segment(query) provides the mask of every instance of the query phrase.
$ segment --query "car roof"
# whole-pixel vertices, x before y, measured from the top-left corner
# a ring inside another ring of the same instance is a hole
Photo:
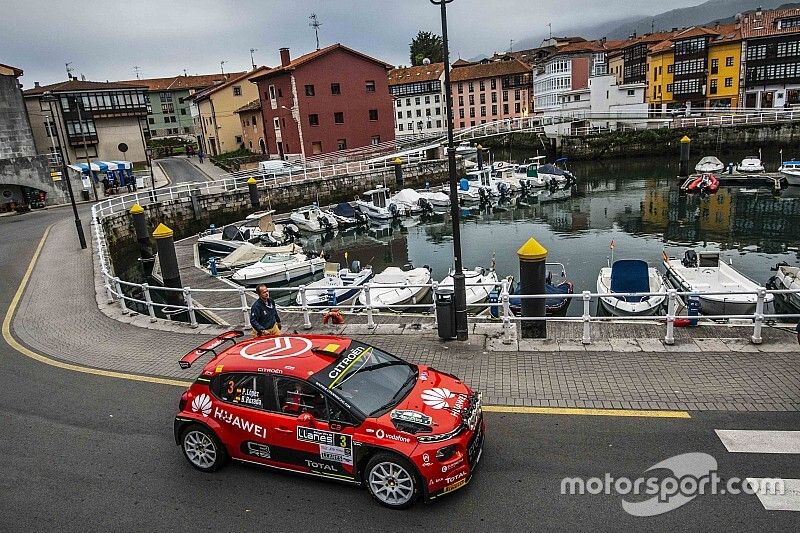
[[[256,372],[280,374],[305,379],[337,361],[350,346],[353,340],[345,337],[322,335],[281,335],[252,338],[243,340],[226,349],[204,366],[202,374],[206,376],[231,372]]]

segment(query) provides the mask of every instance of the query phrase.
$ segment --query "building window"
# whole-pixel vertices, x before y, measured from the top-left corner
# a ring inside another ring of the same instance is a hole
[[[460,122],[460,128],[465,128],[465,122],[461,121],[463,122]]]
[[[411,100],[410,98],[406,98],[406,106],[411,106]]]
[[[318,114],[309,114],[308,119],[309,117],[309,124],[312,126],[318,126],[319,124],[319,119]]]
[[[497,115],[497,105],[492,105],[491,109],[492,111],[492,115]]]
[[[436,126],[437,128],[441,128],[442,126],[442,122],[441,120],[437,120],[436,122]]]
[[[404,128],[403,124],[398,124],[398,131],[404,131]]]
[[[464,106],[464,101],[463,96],[459,96],[458,99],[458,105],[460,106]]]
[[[430,108],[426,108],[425,113],[426,116],[431,116],[431,110]]]
[[[485,84],[484,80],[480,80],[479,83],[479,90],[481,91],[485,91]]]
[[[474,92],[474,86],[473,82],[468,82],[468,90],[470,93]]]
[[[481,117],[485,117],[486,115],[486,106],[481,106],[480,109],[480,115]]]
[[[465,112],[463,108],[461,109],[459,109],[459,118],[464,119],[465,117]]]
[[[516,102],[515,105],[515,113],[520,113],[521,109],[521,104],[518,102]]]
[[[463,82],[459,82],[457,88],[457,90],[459,94],[463,93]]]
[[[271,84],[268,88],[268,98],[271,100],[275,100],[276,98],[275,86]]]
[[[332,83],[331,86],[331,94],[334,95],[340,95],[341,93],[340,84],[338,83]]]
[[[673,92],[673,84],[667,84],[666,89],[669,93]]]
[[[719,68],[719,59],[715,58],[711,60],[711,74],[718,74]]]
[[[311,97],[311,96],[315,96],[315,90],[314,85],[305,85],[305,95]]]
[[[152,125],[153,124],[155,124],[155,119],[152,117],[148,117],[148,123]]]
[[[669,74],[674,73],[674,64],[669,64],[667,70]]]
[[[403,117],[402,111],[398,112],[397,113],[397,117],[398,119],[402,119]]]
[[[241,96],[242,94],[242,90],[241,86],[234,86],[233,89],[233,95],[236,96]]]
[[[379,145],[381,141],[380,140],[380,136],[378,135],[371,137],[371,145]]]
[[[370,109],[369,112],[369,120],[372,121],[377,121],[378,119],[378,110],[376,109]]]
[[[187,113],[186,114],[186,110],[185,108],[181,108],[180,110],[180,114],[182,115],[186,115]]]
[[[242,136],[235,136],[235,142],[238,144],[242,144],[243,140]],[[177,133],[177,131],[174,132]]]
[[[486,102],[486,97],[485,93],[481,93],[479,98],[480,100],[480,104],[485,104]]]
[[[491,102],[493,103],[497,103],[497,94],[496,92],[492,92],[491,95]]]
[[[174,104],[172,103],[163,103],[165,104],[161,104],[162,112],[162,114],[171,114],[175,112],[174,109]]]
[[[515,100],[520,100],[521,96],[521,91],[518,89],[516,89],[515,92]]]
[[[436,107],[435,110],[435,115],[440,115],[441,113],[441,109],[440,107]]]
[[[735,66],[734,65],[734,58],[733,56],[730,56],[726,57],[726,66],[729,67]]]
[[[631,89],[630,89],[628,90],[627,91],[627,96],[634,96],[635,94],[635,90]]]
[[[274,125],[274,129],[279,131],[280,129],[280,121],[278,117],[274,117],[273,121]]]
[[[402,99],[398,99],[396,102],[396,107],[400,108],[401,106],[402,108]]]
[[[374,80],[367,80],[366,83],[366,92],[375,92],[376,88]]]
[[[408,122],[407,125],[408,131],[413,132],[413,122]]]
[[[347,148],[347,144],[346,139],[338,139],[337,142],[337,150],[346,150]]]
[[[167,92],[163,92],[159,93],[160,102],[171,102],[172,100],[172,94]]]
[[[335,112],[334,115],[334,120],[335,124],[343,124],[344,122],[344,117],[343,112]]]
[[[496,78],[492,78],[490,81],[490,86],[491,90],[495,90],[496,88]]]
[[[469,114],[470,118],[474,118],[475,116],[475,111],[474,107],[470,107],[469,110]]]
[[[469,105],[471,105],[471,106],[475,104],[475,100],[474,95],[469,95]]]
[[[416,117],[421,117],[422,115],[422,110],[420,109],[416,109]]]
[[[710,94],[717,94],[718,84],[718,80],[713,78],[710,82]]]
[[[430,104],[430,97],[431,96],[427,95],[425,97],[425,104]]]
[[[724,83],[725,87],[729,87],[727,88],[733,87],[733,78],[731,77],[727,77],[729,78],[725,78]]]
[[[320,141],[313,141],[311,147],[312,145],[312,155],[317,155],[322,153],[322,142]]]
[[[503,90],[502,93],[502,100],[505,101],[503,102],[508,101],[508,92],[507,90]]]
[[[434,95],[434,103],[440,103],[440,96],[441,95],[438,94]]]
[[[406,111],[406,118],[412,118],[412,112],[413,111],[410,110]]]
[[[503,112],[504,114],[508,114],[509,112],[509,105],[507,104],[503,104]]]

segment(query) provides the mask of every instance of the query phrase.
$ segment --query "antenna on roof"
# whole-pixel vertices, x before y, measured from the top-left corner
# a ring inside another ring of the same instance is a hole
[[[72,78],[71,72],[75,69],[69,66],[73,63],[71,62],[66,62],[65,65],[66,72],[68,77],[68,80],[71,80]]]
[[[184,68],[183,71],[185,77],[188,77],[187,69]]]
[[[552,25],[553,24],[549,23],[547,25],[549,29],[549,39],[552,40]]]
[[[316,49],[318,50],[320,49],[318,32],[319,28],[322,24],[318,19],[317,14],[313,13],[308,17],[311,21],[309,24],[310,27],[314,28],[316,40]]]
[[[258,50],[254,48],[250,48],[251,64],[253,70],[257,69],[256,68],[256,65],[254,59],[254,52]]]
[[[133,70],[135,74],[137,80],[139,80],[141,78],[139,77],[140,67],[135,65],[133,66]]]
[[[224,65],[226,62],[227,61],[224,60],[220,61],[220,65],[222,74],[224,77]]]
[[[654,33],[655,23],[655,19],[654,17],[651,21],[651,33]]]
[[[514,40],[512,39],[510,39],[510,43],[509,52],[513,52],[513,46]]]

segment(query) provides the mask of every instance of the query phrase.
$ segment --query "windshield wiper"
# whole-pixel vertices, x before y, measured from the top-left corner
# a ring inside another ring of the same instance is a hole
[[[397,403],[398,399],[409,384],[417,380],[418,373],[418,369],[414,368],[414,370],[407,379],[401,386],[397,392],[393,395],[389,402],[380,407],[372,412],[371,415],[380,412],[393,406]]]

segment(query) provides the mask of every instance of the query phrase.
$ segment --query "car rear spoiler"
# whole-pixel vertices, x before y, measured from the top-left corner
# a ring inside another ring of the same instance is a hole
[[[230,342],[236,345],[236,340],[244,335],[243,331],[235,330],[231,330],[220,335],[204,343],[185,355],[180,359],[179,364],[182,369],[189,369],[193,363],[202,356],[210,352],[216,357],[218,354],[217,349],[225,343]]]

